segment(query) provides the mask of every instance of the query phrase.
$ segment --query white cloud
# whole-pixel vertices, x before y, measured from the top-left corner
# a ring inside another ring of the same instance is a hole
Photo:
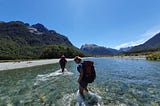
[[[127,42],[119,45],[114,48],[117,49],[128,47],[135,46],[142,44],[154,36],[156,36],[154,35],[160,32],[160,26],[155,26],[157,27],[154,27],[146,31],[144,34],[138,36],[142,37],[139,39],[141,40]]]
[[[142,37],[146,40],[150,39],[151,38],[156,35],[156,34],[160,32],[160,26],[155,26],[157,27],[153,27],[153,28],[148,30],[143,34],[140,36]]]
[[[136,46],[140,44],[142,44],[146,41],[142,40],[137,40],[139,41],[133,41],[124,43],[119,45],[114,48],[117,49],[128,47],[135,46]]]

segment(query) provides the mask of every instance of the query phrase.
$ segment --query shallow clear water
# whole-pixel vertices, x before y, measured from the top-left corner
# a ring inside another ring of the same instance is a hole
[[[160,62],[156,62],[143,60],[133,60],[117,58],[89,58],[94,61],[97,75],[95,82],[89,85],[89,88],[95,93],[102,97],[103,104],[106,106],[160,106]],[[77,78],[79,74],[76,69],[77,65],[73,62],[68,62],[66,68],[70,72],[66,74],[61,74],[56,71],[60,69],[59,64],[55,64],[35,67],[30,68],[18,69],[14,70],[0,71],[0,106],[4,106],[8,105],[13,106],[69,106],[75,106],[76,102],[75,96],[78,89]]]

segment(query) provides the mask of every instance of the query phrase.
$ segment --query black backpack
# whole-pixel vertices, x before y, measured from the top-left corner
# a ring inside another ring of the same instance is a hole
[[[94,66],[94,62],[92,61],[84,61],[82,64],[82,65],[84,72],[83,77],[86,82],[90,83],[94,82],[94,81],[96,78],[96,74]]]

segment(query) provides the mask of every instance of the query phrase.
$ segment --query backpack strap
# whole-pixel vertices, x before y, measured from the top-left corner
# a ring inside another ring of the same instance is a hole
[[[83,78],[82,79],[86,78],[85,77],[84,64],[82,63],[78,65],[77,70],[80,74],[80,69],[82,69]]]
[[[80,72],[81,67],[83,71],[83,64],[81,64],[83,63],[79,64],[77,68],[78,72]]]

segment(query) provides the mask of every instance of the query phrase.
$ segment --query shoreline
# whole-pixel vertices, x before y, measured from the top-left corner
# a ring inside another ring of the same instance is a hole
[[[60,59],[46,59],[44,60],[35,60],[25,61],[11,62],[4,62],[0,63],[0,71],[8,70],[15,69],[26,68],[30,67],[43,65],[52,64],[58,63]],[[67,59],[67,61],[71,61],[74,59]]]
[[[146,60],[146,56],[144,55],[140,55],[142,56],[104,56],[90,57],[87,58],[116,58],[125,59],[138,60]]]
[[[8,70],[15,69],[26,68],[36,66],[45,65],[50,64],[54,64],[59,62],[59,59],[46,59],[42,60],[33,60],[23,61],[9,62],[4,62],[0,63],[0,71]],[[144,56],[114,56],[111,58],[115,58],[130,59],[145,60],[146,60],[146,57]],[[67,61],[71,61],[74,59],[68,59],[67,57]],[[96,57],[92,57],[90,58],[94,58]]]
[[[146,60],[146,56],[144,55],[142,56],[112,56],[115,58],[120,58],[127,59],[140,60]]]

